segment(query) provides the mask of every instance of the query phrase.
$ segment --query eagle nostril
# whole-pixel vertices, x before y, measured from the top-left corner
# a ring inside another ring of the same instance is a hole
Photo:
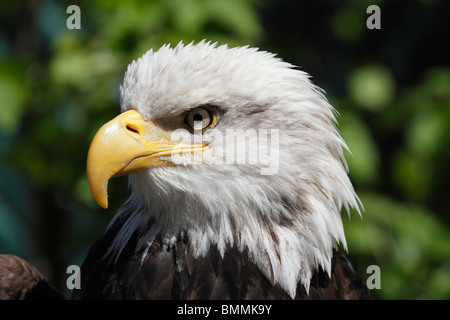
[[[135,127],[131,125],[127,125],[126,128],[127,130],[133,133],[139,134],[139,130]]]

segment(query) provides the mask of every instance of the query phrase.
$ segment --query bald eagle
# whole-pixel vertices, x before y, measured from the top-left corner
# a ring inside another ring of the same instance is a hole
[[[129,65],[120,88],[121,114],[100,128],[92,141],[87,158],[87,175],[92,194],[102,208],[108,207],[107,185],[110,178],[128,174],[131,195],[111,221],[103,234],[92,246],[81,268],[81,289],[73,291],[73,299],[348,299],[368,298],[370,294],[348,259],[338,251],[338,246],[347,249],[340,209],[354,207],[359,213],[361,205],[347,174],[347,167],[343,152],[347,147],[336,128],[335,109],[329,104],[321,90],[310,82],[308,74],[270,53],[247,47],[232,48],[203,41],[196,44],[165,45],[155,52],[151,50]]]

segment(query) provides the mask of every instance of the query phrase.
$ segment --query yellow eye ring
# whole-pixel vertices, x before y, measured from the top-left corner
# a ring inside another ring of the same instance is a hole
[[[197,131],[201,131],[203,132],[211,128],[215,123],[217,118],[216,115],[210,107],[206,106],[198,107],[193,109],[189,110],[185,117],[184,122],[190,130]]]

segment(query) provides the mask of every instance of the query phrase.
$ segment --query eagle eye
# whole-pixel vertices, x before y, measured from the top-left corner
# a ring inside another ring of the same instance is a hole
[[[188,111],[185,118],[184,123],[192,130],[197,130],[206,131],[214,125],[216,120],[216,116],[212,109],[208,107],[204,106],[205,107],[197,107]]]

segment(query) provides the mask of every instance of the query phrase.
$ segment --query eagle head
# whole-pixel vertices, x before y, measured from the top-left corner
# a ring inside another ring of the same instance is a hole
[[[111,177],[128,174],[132,194],[111,223],[126,213],[131,217],[125,221],[109,250],[111,257],[117,258],[134,232],[141,234],[140,246],[146,247],[158,236],[166,247],[170,247],[180,238],[186,239],[196,258],[205,255],[211,246],[216,246],[222,255],[230,246],[245,251],[263,273],[293,296],[299,281],[308,290],[312,273],[320,267],[330,274],[333,250],[340,242],[346,250],[346,242],[340,213],[342,208],[354,207],[359,211],[359,200],[348,177],[343,150],[348,148],[335,127],[335,110],[328,102],[319,88],[312,84],[308,75],[270,53],[247,47],[230,48],[203,41],[197,44],[179,44],[173,48],[166,45],[155,52],[151,50],[128,66],[121,88],[121,114],[101,128],[94,138],[88,154],[87,171],[91,190],[100,206],[107,208],[107,183]]]

